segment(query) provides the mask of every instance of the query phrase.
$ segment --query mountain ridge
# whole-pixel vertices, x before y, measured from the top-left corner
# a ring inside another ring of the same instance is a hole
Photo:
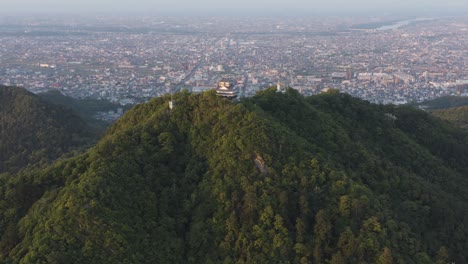
[[[461,106],[457,107],[444,109],[432,110],[431,114],[440,118],[456,124],[460,127],[466,129],[468,128],[468,106]]]
[[[0,261],[19,263],[61,262],[67,260],[77,263],[141,263],[146,262],[203,263],[273,263],[357,263],[422,263],[455,261],[466,264],[466,235],[467,167],[462,162],[468,153],[465,133],[418,110],[402,107],[376,105],[342,94],[330,93],[305,98],[292,89],[280,94],[270,89],[236,103],[219,98],[212,92],[198,94],[178,93],[174,95],[175,109],[168,110],[168,97],[152,99],[149,103],[136,106],[110,127],[98,144],[83,155],[57,163],[45,170],[23,172],[12,180],[4,179],[15,191],[22,185],[37,191],[37,195],[24,203],[8,194],[8,187],[3,187],[3,200],[16,202],[0,204],[0,211],[4,214],[15,208],[24,208],[5,218],[0,230],[4,234],[17,232],[18,236],[2,239]]]
[[[76,99],[63,94],[63,93],[58,90],[50,90],[43,93],[36,94],[41,98],[46,101],[56,105],[62,106],[71,110],[82,118],[88,125],[92,127],[100,133],[103,133],[110,124],[104,121],[96,119],[96,113],[101,112],[115,111],[119,108],[128,109],[128,106],[123,106],[117,103],[113,103],[107,100],[103,99],[101,100],[89,98],[80,99]]]
[[[27,165],[36,164],[46,164],[73,150],[81,148],[83,144],[89,144],[92,140],[93,136],[93,131],[89,128],[88,124],[75,113],[63,107],[50,104],[43,100],[39,97],[21,88],[15,87],[0,86],[0,172],[17,171]]]

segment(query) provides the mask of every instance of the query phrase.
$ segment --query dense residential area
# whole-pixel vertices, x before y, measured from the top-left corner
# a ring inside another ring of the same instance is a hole
[[[467,67],[468,47],[468,21],[466,17],[441,17],[426,19],[411,19],[324,17],[283,17],[247,18],[219,17],[197,18],[162,17],[108,17],[16,18],[2,17],[0,23],[0,84],[20,86],[35,92],[56,88],[65,94],[78,98],[105,98],[124,105],[145,101],[149,98],[184,89],[194,92],[215,89],[218,81],[226,76],[235,80],[240,96],[252,96],[257,91],[278,84],[284,87],[291,87],[306,95],[315,94],[333,88],[373,102],[401,104],[413,101],[418,102],[446,95],[468,94],[468,71]]]

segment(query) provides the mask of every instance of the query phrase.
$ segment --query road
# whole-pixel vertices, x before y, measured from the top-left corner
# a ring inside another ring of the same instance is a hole
[[[199,68],[203,65],[205,60],[205,56],[202,55],[201,59],[199,61],[193,68],[185,77],[184,79],[179,82],[174,89],[174,92],[179,92],[187,81],[190,80],[191,76],[192,78],[193,76]]]
[[[249,78],[247,73],[244,73],[244,84],[241,89],[240,96],[241,97],[245,97],[246,90],[248,79]]]

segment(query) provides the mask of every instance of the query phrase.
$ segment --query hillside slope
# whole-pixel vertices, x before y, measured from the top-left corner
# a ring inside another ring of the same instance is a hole
[[[452,122],[462,128],[468,129],[468,106],[460,106],[462,107],[457,107],[453,108],[436,110],[432,111],[431,114],[442,119]]]
[[[419,106],[424,108],[425,109],[430,110],[445,109],[463,106],[467,106],[468,104],[468,97],[466,96],[444,96],[442,97],[441,97],[430,100],[415,104],[415,106]]]
[[[452,261],[467,263],[467,222],[468,190],[467,173],[468,143],[466,134],[418,110],[375,105],[341,94],[326,94],[304,98],[292,89],[283,94],[270,89],[237,103],[220,99],[212,92],[197,95],[181,93],[175,95],[176,106],[172,112],[167,109],[167,98],[156,98],[131,110],[110,128],[102,140],[87,153],[56,164],[45,170],[23,172],[15,177],[0,177],[1,197],[0,211],[3,215],[1,224],[0,261],[8,263],[241,263],[445,263]]]
[[[21,88],[13,87],[0,86],[0,172],[13,171],[17,171],[26,166],[33,164],[49,162],[57,158],[61,155],[81,146],[90,140],[93,135],[85,122],[71,111],[55,105],[50,104],[42,100],[37,96]]]
[[[123,108],[127,109],[130,107],[124,107],[119,104],[115,103],[105,100],[100,100],[88,98],[84,99],[77,99],[67,96],[56,90],[51,90],[37,95],[44,100],[53,104],[59,105],[69,109],[73,111],[83,119],[86,123],[94,128],[99,132],[103,133],[110,123],[101,120],[97,120],[95,116],[98,112],[102,112],[115,111],[119,108]]]

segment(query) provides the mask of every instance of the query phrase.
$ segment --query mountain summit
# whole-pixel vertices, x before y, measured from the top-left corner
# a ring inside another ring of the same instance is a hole
[[[201,94],[178,93],[174,96],[175,108],[168,110],[169,97],[152,99],[149,103],[136,106],[111,127],[97,145],[85,153],[57,163],[47,169],[23,171],[16,175],[0,176],[1,220],[0,262],[9,263],[346,263],[466,263],[468,190],[468,144],[465,132],[412,108],[376,105],[335,92],[304,98],[292,88],[281,94],[270,88],[253,97],[236,102],[217,97],[214,91]]]

